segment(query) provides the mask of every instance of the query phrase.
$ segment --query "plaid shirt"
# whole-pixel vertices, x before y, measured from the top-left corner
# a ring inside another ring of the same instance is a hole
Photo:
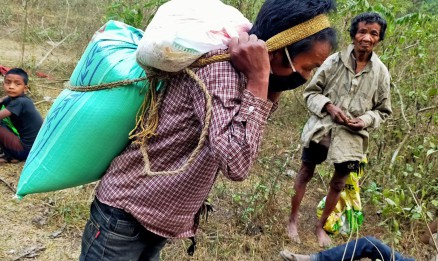
[[[217,62],[198,69],[195,73],[206,85],[211,96],[213,109],[208,138],[197,157],[186,171],[178,175],[158,176],[145,176],[143,157],[139,146],[132,143],[117,157],[113,160],[97,189],[97,198],[105,204],[122,209],[131,214],[147,229],[166,238],[180,238],[194,236],[196,228],[194,222],[195,216],[206,198],[214,183],[219,170],[229,179],[237,181],[244,180],[248,175],[260,145],[262,133],[271,110],[275,107],[271,102],[257,98],[250,92],[246,90],[246,77],[235,70],[229,62]],[[165,95],[159,110],[159,124],[156,135],[148,141],[148,152],[152,171],[176,170],[183,165],[197,145],[205,117],[205,97],[199,86],[188,75],[181,73],[171,78],[168,83]]]

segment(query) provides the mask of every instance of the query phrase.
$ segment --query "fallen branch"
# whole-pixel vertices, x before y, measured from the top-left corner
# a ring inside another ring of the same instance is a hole
[[[70,4],[68,0],[66,0],[67,6],[67,11],[65,19],[65,21],[63,29],[66,30],[67,28],[68,21],[69,17],[70,9]]]
[[[46,88],[47,89],[60,91],[65,90],[63,88],[59,88],[46,86],[42,85],[36,85],[41,88]]]
[[[404,105],[402,97],[400,92],[396,84],[394,83],[392,83],[393,86],[399,96],[402,116],[405,122],[408,127],[408,130],[405,136],[402,141],[394,152],[390,162],[389,169],[392,170],[393,166],[398,155],[401,149],[404,145],[410,136],[411,128],[412,128],[407,119],[404,110]]]
[[[56,231],[49,235],[50,236],[48,237],[53,239],[59,237],[64,231],[66,227],[66,224],[65,224],[57,231]]]
[[[49,84],[55,84],[67,82],[71,79],[58,79],[56,80],[52,80],[44,82],[40,84],[36,84],[38,85]],[[43,80],[45,79],[40,79]]]
[[[22,40],[21,61],[21,67],[24,67],[24,59],[25,45],[25,41],[27,34],[27,26],[28,6],[28,1],[26,0],[24,2],[24,7],[25,13],[24,18],[24,22],[22,34]]]
[[[37,256],[38,255],[37,253],[46,249],[46,247],[44,246],[35,246],[25,249],[21,255],[13,259],[13,261],[17,261],[23,258],[32,258]]]
[[[8,182],[1,177],[0,176],[0,181],[3,182],[15,195],[16,191],[15,188]]]
[[[438,108],[438,104],[437,106],[432,106],[420,109],[417,111],[418,113],[423,112],[429,110],[430,110]]]
[[[67,39],[73,34],[71,33],[69,34],[64,38],[60,41],[53,45],[52,47],[40,61],[36,64],[35,68],[39,68],[39,67],[47,58],[52,52],[55,49],[59,46]]]
[[[392,170],[394,164],[397,156],[401,149],[404,145],[410,136],[410,131],[408,131],[402,141],[394,152],[390,162],[389,169]]]
[[[405,122],[407,125],[409,130],[411,130],[411,127],[408,120],[407,120],[404,110],[404,105],[401,93],[400,92],[400,91],[395,83],[392,83],[392,84],[398,95],[400,100],[400,105],[402,116],[405,121]]]
[[[36,105],[41,104],[46,102],[49,103],[53,103],[53,100],[51,99],[45,100],[47,99],[39,101],[38,101],[33,104]]]
[[[411,45],[404,47],[403,50],[409,49],[418,45],[419,43],[419,41],[417,41],[417,42]]]
[[[7,34],[1,35],[0,34],[0,38],[5,39],[11,34],[16,32],[17,30],[18,32],[18,29],[14,29],[8,32],[5,33]]]

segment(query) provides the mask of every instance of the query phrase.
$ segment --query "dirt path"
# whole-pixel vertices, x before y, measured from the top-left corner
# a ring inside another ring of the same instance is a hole
[[[17,164],[6,164],[0,165],[0,246],[0,260],[23,260],[34,256],[38,260],[58,261],[63,260],[77,260],[80,249],[80,239],[81,233],[80,229],[67,225],[63,220],[59,220],[59,213],[54,213],[56,201],[66,192],[59,194],[53,193],[29,196],[20,201],[14,197],[15,193],[11,190],[16,188],[21,171],[24,163]],[[22,49],[21,43],[1,37],[0,42],[0,64],[9,67],[20,66]],[[50,44],[44,44],[36,46],[26,44],[25,48],[26,62],[40,62],[51,48]],[[40,70],[45,71],[62,62],[68,62],[76,58],[70,57],[59,50],[54,50],[45,60]],[[38,91],[40,95],[55,98],[60,91],[54,89],[44,92]],[[46,104],[39,108],[41,113],[45,113],[50,104]],[[31,75],[31,87],[38,87],[38,80],[33,80]],[[15,32],[6,28],[2,35],[9,35]]]
[[[23,163],[0,165],[0,178],[5,181],[0,183],[0,260],[10,261],[15,260],[27,260],[54,261],[77,260],[79,255],[82,230],[88,216],[88,207],[93,195],[94,184],[61,191],[26,196],[21,202],[15,198],[12,190],[16,187]],[[256,235],[248,235],[237,229],[234,223],[236,218],[233,214],[233,208],[230,204],[230,195],[226,194],[221,198],[220,193],[212,196],[219,211],[210,218],[209,225],[203,223],[198,234],[199,244],[198,249],[193,258],[188,258],[185,252],[187,242],[182,240],[169,244],[163,251],[163,260],[225,260],[279,260],[278,252],[284,248],[303,253],[309,253],[318,250],[313,232],[315,223],[314,208],[319,200],[326,194],[314,189],[322,184],[316,184],[309,192],[302,208],[301,238],[305,244],[297,245],[292,243],[286,238],[285,229],[289,207],[289,197],[285,193],[280,195],[279,205],[273,208],[277,211],[281,211],[279,219],[274,222],[268,233],[260,233]],[[0,42],[0,65],[4,65],[9,67],[16,66],[21,62],[21,44],[1,37]],[[427,247],[417,243],[414,231],[404,231],[403,242],[397,247],[401,252],[420,253],[415,257],[419,260],[425,260],[431,250]],[[367,208],[366,224],[361,232],[365,235],[373,235],[382,239],[388,230],[376,225],[381,221],[375,211]],[[79,58],[68,55],[60,50],[55,50],[46,60],[41,70],[49,73],[61,63],[73,63]],[[27,62],[40,61],[51,47],[47,44],[31,46],[26,45]],[[221,184],[217,182],[219,191],[221,187],[227,192],[234,191],[234,187],[249,186],[248,191],[252,191],[250,182],[235,184]],[[52,89],[43,91],[41,95],[56,98],[58,91]],[[292,185],[292,180],[284,180],[282,185],[286,191]],[[39,108],[44,115],[47,111],[51,104],[46,104]],[[39,88],[39,83],[34,80],[32,84]],[[62,75],[58,72],[53,71],[53,76]],[[336,243],[341,243],[344,239],[338,238]],[[65,77],[66,73],[57,78]]]
[[[14,197],[14,192],[2,182],[0,185],[0,198],[1,204],[0,227],[1,236],[0,247],[0,260],[19,260],[26,257],[38,256],[38,260],[77,260],[80,241],[80,235],[79,231],[69,231],[65,225],[61,226],[48,221],[53,213],[53,203],[48,200],[47,196],[41,195],[31,196],[20,201]],[[20,164],[5,164],[0,167],[0,178],[15,188],[23,163]]]

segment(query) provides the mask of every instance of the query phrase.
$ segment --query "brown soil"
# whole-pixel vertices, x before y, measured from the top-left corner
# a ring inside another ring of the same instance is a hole
[[[18,182],[23,163],[0,165],[0,211],[0,260],[40,260],[44,261],[77,260],[79,255],[82,230],[88,215],[88,207],[93,195],[94,184],[61,191],[28,196],[20,201],[14,198],[14,190]],[[163,252],[163,260],[281,260],[278,256],[279,251],[286,248],[293,252],[308,253],[319,251],[314,234],[315,208],[319,200],[325,195],[325,191],[317,188],[322,186],[320,180],[314,179],[311,183],[301,210],[300,236],[304,244],[298,245],[290,242],[286,235],[285,229],[289,212],[289,195],[286,191],[293,185],[293,179],[281,177],[281,187],[272,208],[275,212],[262,215],[260,223],[245,229],[239,223],[230,200],[230,195],[221,195],[219,186],[216,187],[212,197],[217,210],[207,222],[202,222],[198,235],[198,249],[193,258],[189,258],[184,252],[190,243],[186,240],[171,241]],[[62,88],[62,82],[70,72],[55,69],[62,63],[70,64],[79,58],[57,49],[46,60],[40,70],[50,75],[53,79],[40,79],[33,76],[32,83],[36,87],[34,98],[41,99],[46,96],[55,98]],[[417,225],[400,229],[403,233],[401,244],[396,247],[399,251],[413,255],[419,260],[427,260],[432,249],[419,243]],[[1,38],[0,65],[11,67],[18,66],[22,56],[21,44],[7,39]],[[387,228],[377,225],[382,221],[372,206],[365,206],[366,220],[361,234],[374,236],[381,239],[391,238]],[[50,45],[34,45],[26,44],[25,55],[31,60],[40,61],[50,49]],[[217,184],[226,188],[226,192],[253,187],[253,179],[240,183],[231,183],[220,178]],[[45,115],[51,104],[42,102],[37,108]],[[347,238],[337,237],[333,240],[338,244],[345,242]],[[270,150],[271,144],[264,144],[264,150]],[[276,117],[281,118],[281,109]],[[291,128],[295,133],[299,128]],[[269,227],[265,227],[267,221],[269,221]],[[271,126],[269,132],[275,127]],[[293,162],[296,167],[298,162]]]

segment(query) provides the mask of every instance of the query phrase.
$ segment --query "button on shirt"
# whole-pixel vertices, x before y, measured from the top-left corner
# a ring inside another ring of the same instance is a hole
[[[304,98],[308,108],[312,114],[304,127],[301,138],[306,148],[311,141],[318,143],[325,136],[331,134],[331,140],[327,158],[335,163],[341,163],[347,161],[359,161],[363,159],[368,149],[368,128],[376,128],[392,114],[390,96],[390,76],[388,70],[375,53],[372,53],[370,61],[361,72],[356,73],[353,67],[354,63],[352,53],[354,46],[350,45],[345,50],[331,55],[317,71],[309,84],[304,91]],[[329,102],[337,106],[350,118],[361,118],[365,124],[365,129],[358,131],[354,131],[345,126],[333,122],[331,116],[321,110]]]
[[[212,116],[207,140],[198,155],[185,172],[176,175],[156,176],[145,176],[143,158],[139,145],[132,143],[117,157],[113,160],[97,189],[97,198],[102,202],[111,206],[122,209],[131,214],[148,230],[167,238],[178,238],[194,236],[195,231],[194,218],[213,185],[219,171],[229,179],[239,181],[247,177],[260,145],[262,133],[271,110],[275,108],[272,103],[258,98],[246,89],[246,79],[244,75],[236,71],[229,62],[217,62],[195,70],[196,75],[205,83],[209,93],[212,97]],[[198,143],[202,128],[205,123],[206,105],[204,94],[194,80],[184,73],[179,73],[168,81],[166,92],[159,110],[159,124],[155,135],[148,142],[148,153],[152,171],[165,171],[178,169],[185,163]]]

